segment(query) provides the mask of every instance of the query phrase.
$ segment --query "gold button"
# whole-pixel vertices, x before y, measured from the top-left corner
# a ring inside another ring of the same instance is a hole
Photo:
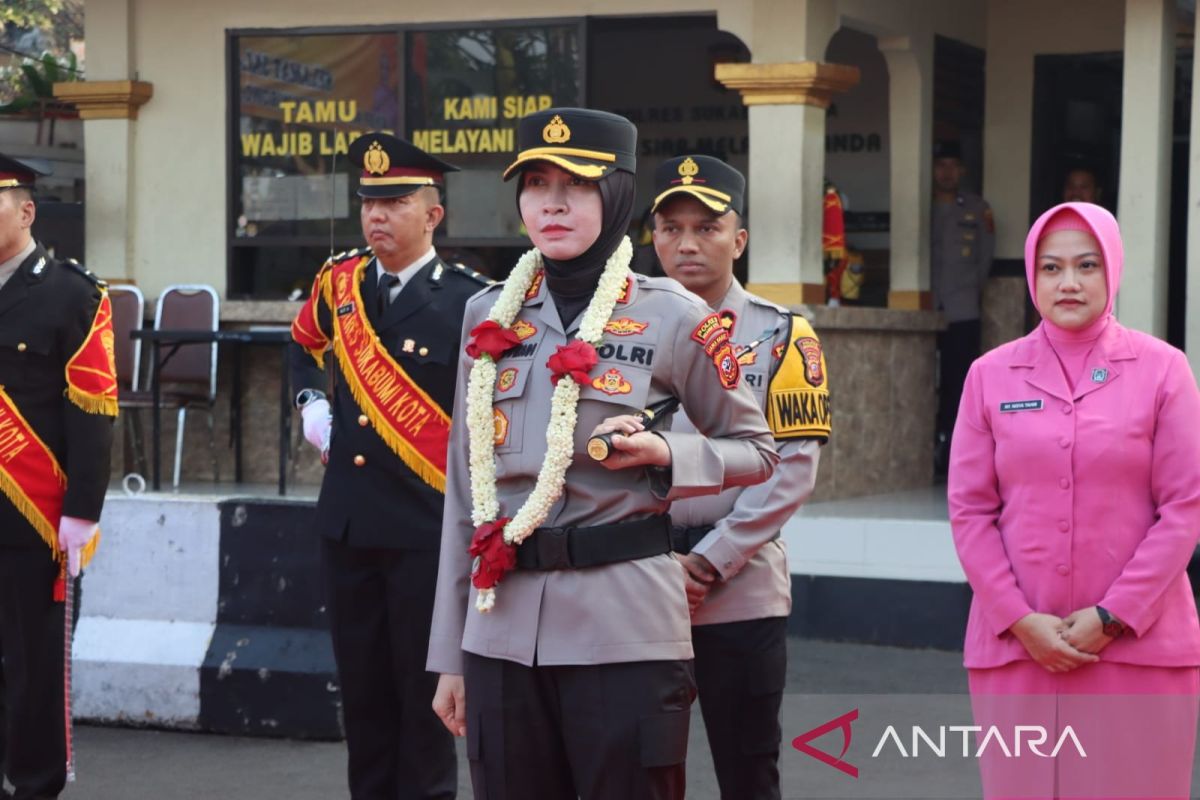
[[[355,456],[353,460],[355,465],[359,467],[364,466],[366,462],[366,460],[364,456],[360,454]]]
[[[419,348],[418,353],[421,356],[427,356],[429,352],[427,347],[423,346]]]
[[[17,349],[20,353],[26,351],[27,347],[26,343],[22,342],[17,345]]]
[[[358,417],[358,424],[363,427],[365,427],[370,423],[368,418],[365,414]]]

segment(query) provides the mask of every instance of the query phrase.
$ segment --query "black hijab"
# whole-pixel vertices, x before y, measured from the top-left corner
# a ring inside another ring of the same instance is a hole
[[[608,260],[626,234],[633,214],[636,189],[634,174],[618,169],[597,181],[602,201],[602,227],[596,241],[583,253],[573,259],[558,261],[543,257],[547,287],[554,301],[564,328],[568,327],[590,302]],[[518,183],[518,199],[523,186],[523,181]]]

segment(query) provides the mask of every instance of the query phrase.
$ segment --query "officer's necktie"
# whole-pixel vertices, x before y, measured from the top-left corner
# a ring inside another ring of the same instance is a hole
[[[399,278],[395,275],[388,272],[384,271],[379,278],[378,289],[378,306],[379,318],[382,319],[391,301],[391,291],[399,282]]]

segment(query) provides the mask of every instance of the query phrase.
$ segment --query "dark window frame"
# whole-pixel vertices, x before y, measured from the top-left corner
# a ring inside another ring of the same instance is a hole
[[[252,248],[312,247],[330,244],[333,252],[362,246],[361,235],[323,237],[315,235],[273,236],[240,239],[235,235],[240,187],[239,169],[240,79],[239,43],[242,38],[373,34],[393,34],[397,35],[398,103],[398,131],[407,130],[406,84],[408,68],[406,46],[407,34],[417,32],[488,28],[513,28],[575,25],[579,52],[577,81],[582,105],[587,106],[588,90],[588,16],[571,16],[494,20],[482,20],[376,25],[229,28],[225,30],[226,70],[226,126],[225,181],[226,299],[255,301],[274,299],[246,292],[234,293],[236,252]],[[493,238],[448,237],[440,233],[435,236],[435,244],[440,247],[508,247],[527,246],[527,241],[521,237]],[[320,264],[312,264],[314,273]]]

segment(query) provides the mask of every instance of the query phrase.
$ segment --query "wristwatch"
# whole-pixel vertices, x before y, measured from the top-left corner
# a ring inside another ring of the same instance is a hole
[[[309,404],[326,397],[325,393],[315,389],[306,388],[298,392],[295,399],[295,404],[297,409],[302,409]]]
[[[1098,605],[1095,607],[1102,624],[1102,630],[1105,635],[1112,638],[1118,638],[1125,632],[1126,626],[1110,614],[1107,610]]]

